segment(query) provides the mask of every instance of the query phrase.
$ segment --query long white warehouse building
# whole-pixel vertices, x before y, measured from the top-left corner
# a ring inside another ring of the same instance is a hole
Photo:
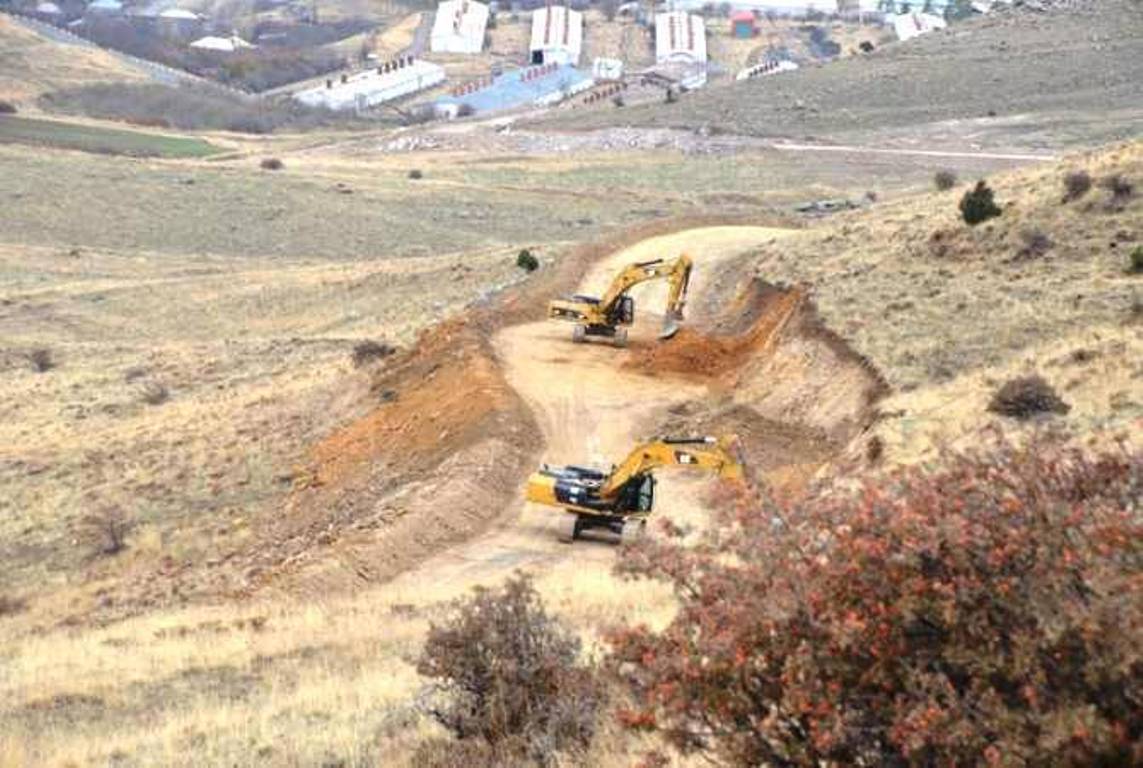
[[[564,6],[548,6],[536,10],[532,16],[532,22],[530,48],[530,62],[534,65],[552,63],[578,65],[582,50],[583,32],[583,14]]]
[[[430,48],[435,53],[479,53],[483,50],[485,34],[490,13],[488,5],[472,0],[444,0],[438,7],[430,37]]]
[[[325,85],[297,93],[293,98],[309,106],[322,107],[334,110],[361,110],[435,86],[445,80],[445,70],[437,64],[410,58],[384,64],[374,69],[348,76],[327,80]]]

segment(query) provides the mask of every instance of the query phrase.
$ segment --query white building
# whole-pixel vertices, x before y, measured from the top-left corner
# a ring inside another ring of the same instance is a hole
[[[680,11],[656,14],[655,26],[656,60],[658,64],[673,63],[693,65],[706,65],[707,58],[705,22],[701,17]]]
[[[445,80],[445,70],[437,64],[409,58],[386,63],[376,68],[353,75],[327,80],[325,85],[297,93],[294,98],[304,104],[314,107],[323,107],[334,110],[361,110],[435,86]]]
[[[180,22],[195,22],[200,21],[200,17],[195,13],[185,9],[174,8],[165,10],[158,14],[158,18],[171,21]]]
[[[438,7],[430,37],[431,50],[435,53],[480,53],[483,48],[485,33],[489,17],[489,6],[472,0],[446,0]]]
[[[583,14],[563,6],[549,6],[535,10],[533,14],[530,47],[530,60],[532,64],[543,64],[552,63],[577,65],[581,54],[583,37]]]
[[[892,25],[899,40],[905,41],[930,32],[948,27],[946,21],[939,16],[918,12],[912,12],[891,16]]]
[[[241,50],[254,48],[255,46],[235,35],[228,37],[207,36],[200,38],[190,43],[189,46],[195,49],[226,53],[231,53]]]

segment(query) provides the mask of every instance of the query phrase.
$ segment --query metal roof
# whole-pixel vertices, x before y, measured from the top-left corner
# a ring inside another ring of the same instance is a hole
[[[446,0],[438,6],[430,38],[432,51],[440,52],[477,53],[483,49],[485,32],[489,16],[489,7],[474,0]]]
[[[564,49],[572,52],[574,57],[578,57],[582,47],[583,27],[583,15],[565,6],[548,6],[537,10],[533,13],[530,50],[538,50],[554,48]]]

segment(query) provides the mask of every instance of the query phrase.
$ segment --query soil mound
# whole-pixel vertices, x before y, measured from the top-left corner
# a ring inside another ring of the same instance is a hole
[[[709,332],[684,327],[672,339],[636,350],[624,364],[627,368],[650,375],[667,374],[716,379],[726,377],[739,369],[746,360],[771,348],[782,331],[804,303],[805,291],[799,287],[784,288],[753,278],[738,294],[714,322]]]

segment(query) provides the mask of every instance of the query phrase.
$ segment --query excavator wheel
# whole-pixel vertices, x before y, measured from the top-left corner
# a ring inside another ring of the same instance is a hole
[[[626,328],[617,328],[612,339],[612,344],[618,348],[622,348],[627,347],[628,333]]]
[[[621,542],[625,544],[631,544],[636,542],[643,538],[646,534],[646,529],[647,525],[646,520],[629,520],[624,523],[620,536]]]
[[[572,337],[572,341],[575,343],[584,343],[586,338],[586,328],[582,325],[577,325],[573,328]]]
[[[558,525],[558,537],[560,542],[571,544],[579,534],[579,519],[578,515],[568,513],[564,513]]]

